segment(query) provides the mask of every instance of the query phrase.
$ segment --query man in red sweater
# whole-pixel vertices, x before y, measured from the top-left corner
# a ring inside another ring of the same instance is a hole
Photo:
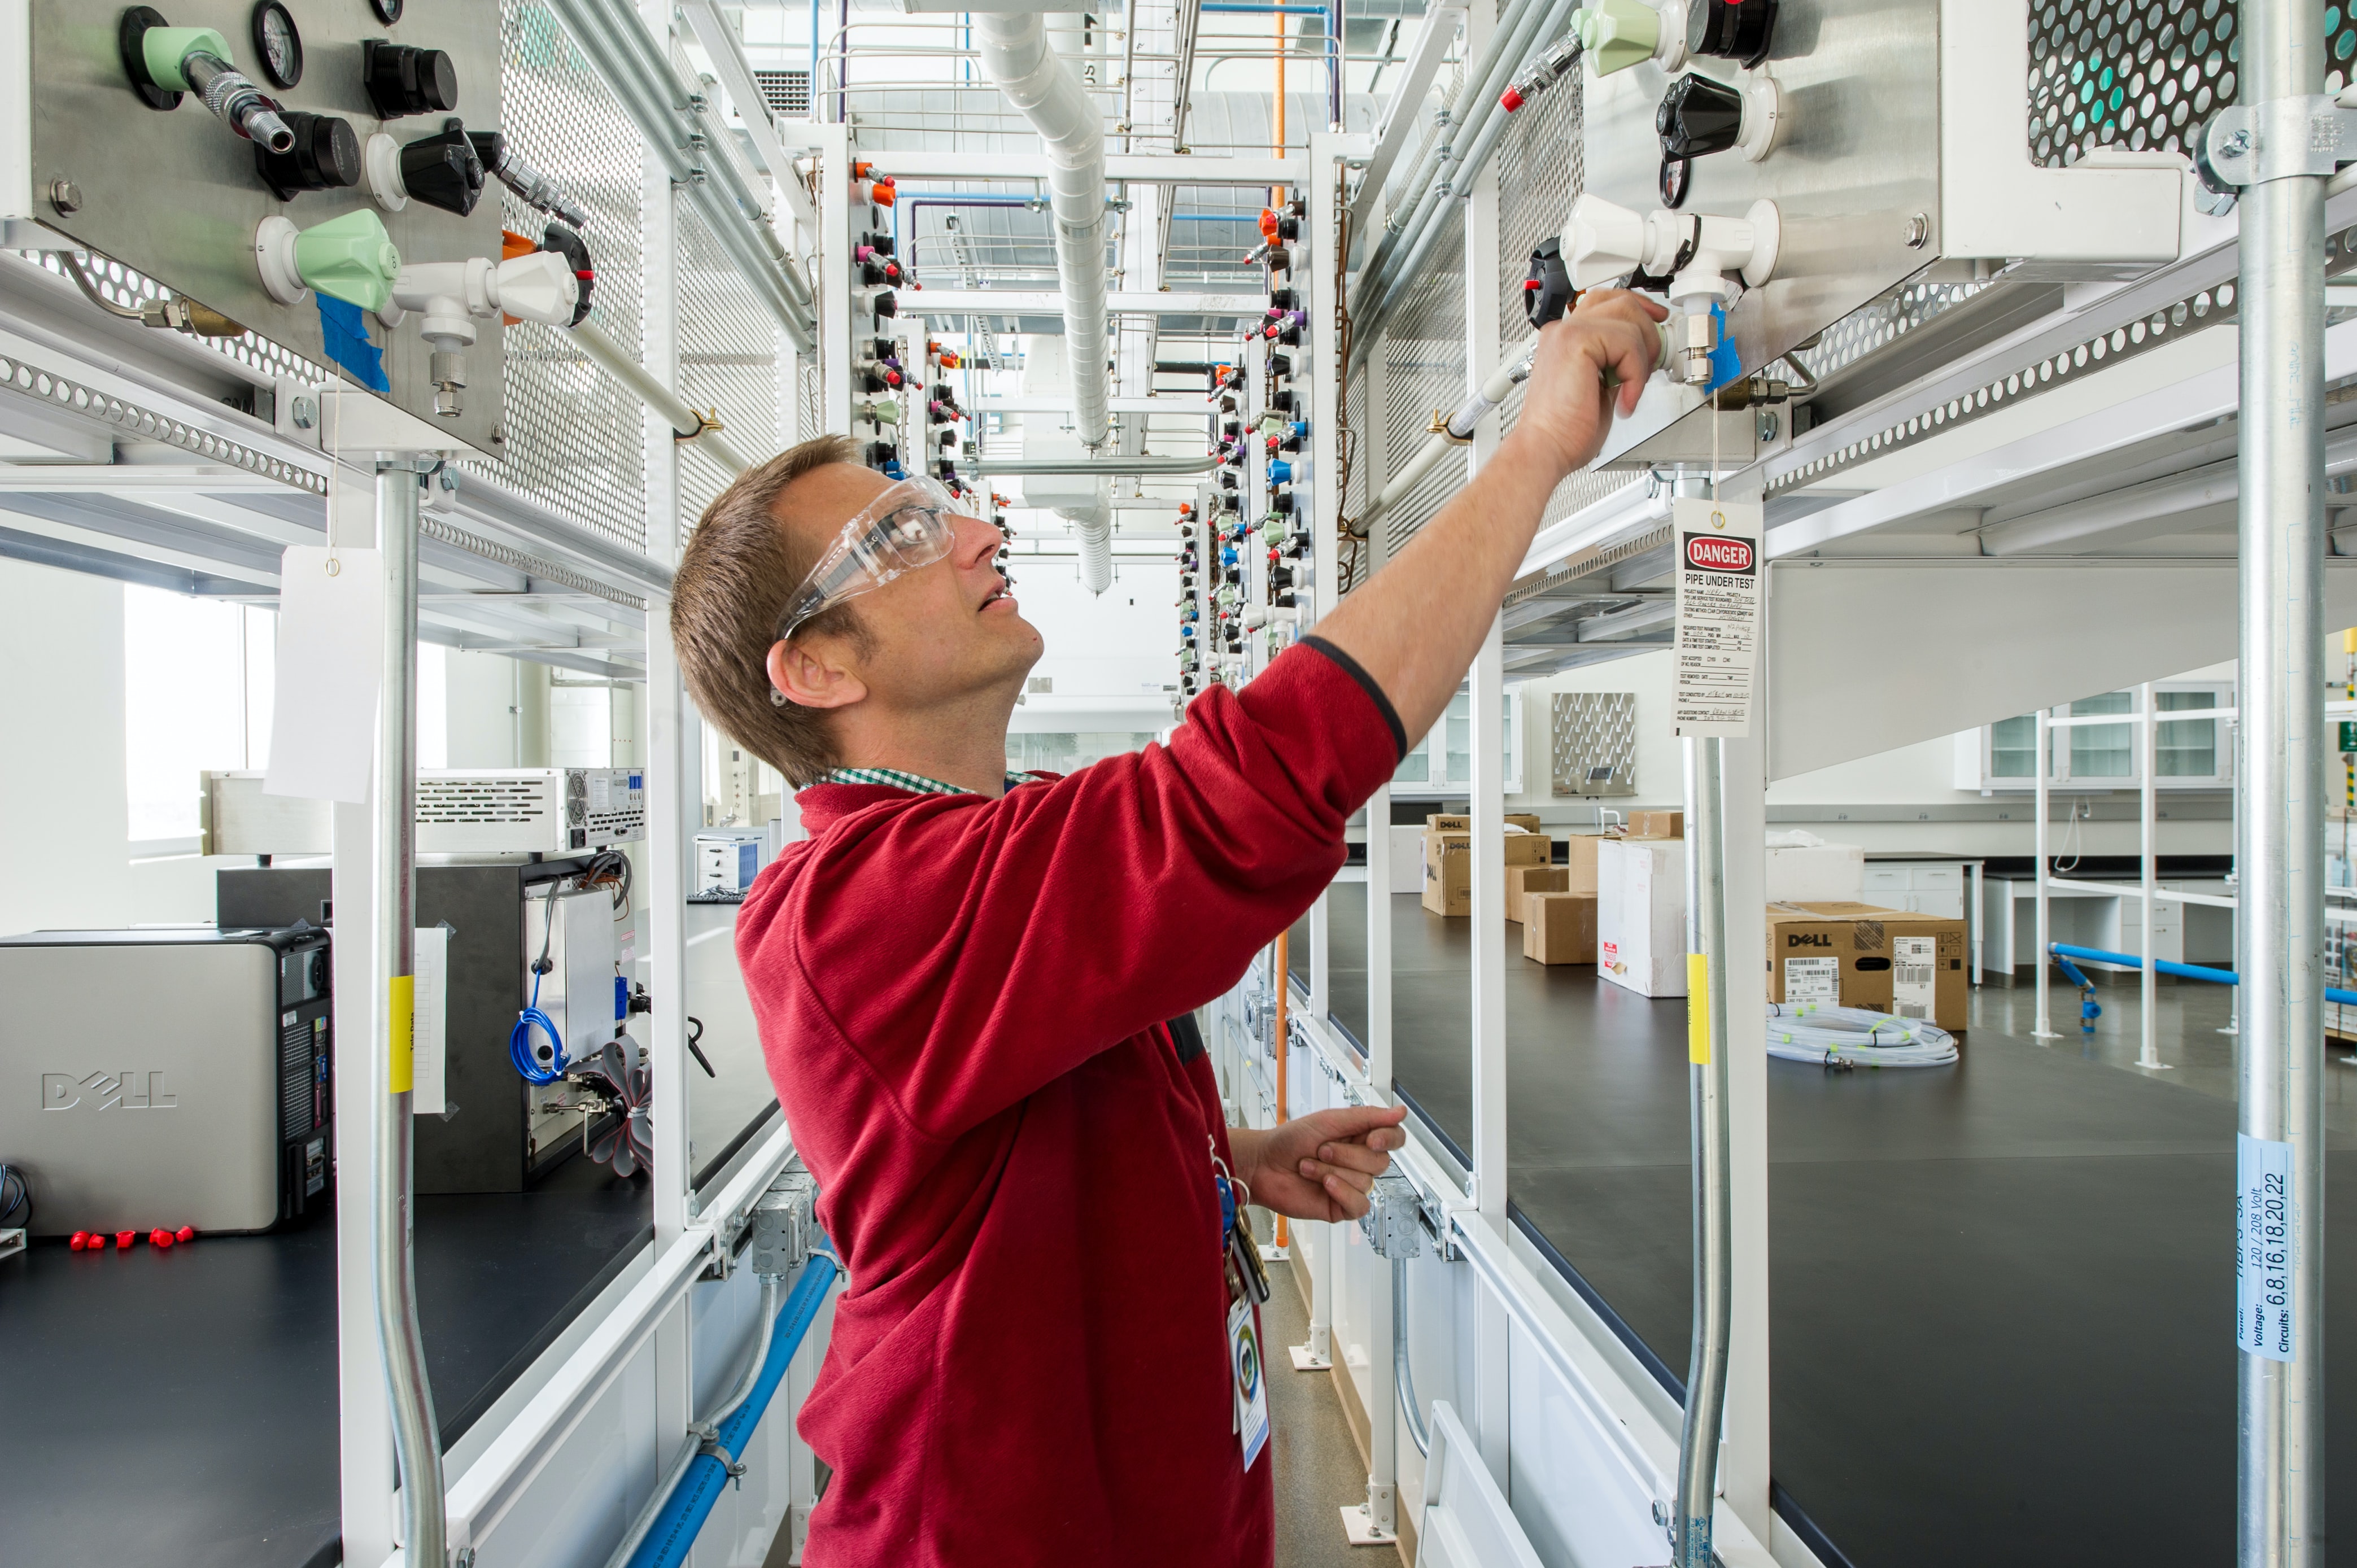
[[[1188,1015],[1228,989],[1344,864],[1343,827],[1456,693],[1559,481],[1595,456],[1618,404],[1625,413],[1653,363],[1655,310],[1631,295],[1593,293],[1544,334],[1519,420],[1491,463],[1383,570],[1238,693],[1215,687],[1195,701],[1169,742],[1054,778],[1006,771],[1007,718],[1042,646],[993,564],[1000,536],[924,481],[888,482],[834,438],[806,444],[739,478],[707,510],[676,575],[671,626],[690,691],[705,714],[788,777],[809,833],[762,873],[739,911],[737,949],[774,1082],[849,1277],[799,1429],[833,1474],[807,1541],[812,1565],[1269,1565],[1273,1554],[1272,1467],[1237,1397],[1231,1335],[1258,1332],[1227,1209],[1245,1200],[1308,1221],[1354,1219],[1403,1135],[1400,1110],[1342,1108],[1258,1131],[1225,1127],[1211,1069]]]

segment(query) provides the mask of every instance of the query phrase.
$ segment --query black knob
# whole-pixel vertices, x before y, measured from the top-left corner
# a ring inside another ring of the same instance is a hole
[[[418,113],[454,112],[457,106],[458,93],[455,65],[443,50],[394,44],[372,38],[362,40],[363,85],[380,119],[390,120]]]
[[[1280,389],[1272,393],[1269,400],[1270,407],[1278,413],[1290,413],[1294,412],[1296,404],[1294,394],[1290,390]]]
[[[866,445],[864,459],[873,467],[895,460],[898,455],[897,447],[891,443],[879,441]]]
[[[1269,296],[1269,305],[1271,309],[1289,311],[1299,308],[1297,291],[1291,286],[1272,288]]]
[[[1663,156],[1668,158],[1690,158],[1724,151],[1736,146],[1741,132],[1743,100],[1738,91],[1709,78],[1688,72],[1671,84],[1657,109],[1656,125]],[[1725,8],[1724,0],[1704,0],[1702,9]]]
[[[880,255],[891,258],[895,253],[895,242],[888,231],[872,231],[862,235],[859,243],[864,244]]]
[[[1294,510],[1294,494],[1288,490],[1279,490],[1271,494],[1268,504],[1270,511],[1282,514],[1290,514]]]
[[[880,360],[892,360],[897,358],[899,346],[897,340],[887,338],[877,338],[869,340],[869,351],[872,357]]]
[[[1543,327],[1561,318],[1577,300],[1577,291],[1573,287],[1561,255],[1559,237],[1549,237],[1534,249],[1524,286],[1523,304],[1527,318],[1534,327]]]
[[[283,110],[281,115],[294,134],[295,144],[286,153],[274,153],[258,142],[254,145],[257,171],[281,200],[290,200],[302,191],[353,187],[360,181],[363,168],[360,140],[349,122],[340,117]]]
[[[1290,567],[1283,565],[1275,565],[1271,568],[1268,575],[1271,586],[1278,588],[1289,588],[1293,585],[1294,575]]]
[[[462,216],[470,213],[483,188],[486,173],[473,143],[457,122],[452,121],[439,133],[404,145],[399,156],[403,185],[412,198]]]
[[[1238,487],[1239,481],[1234,472],[1231,469],[1222,468],[1219,474],[1219,484],[1223,490],[1235,490]]]
[[[1770,51],[1779,0],[1695,0],[1689,10],[1687,44],[1690,54],[1733,59],[1748,67],[1759,65]]]
[[[560,253],[571,263],[576,282],[577,295],[576,306],[568,325],[577,326],[588,314],[596,278],[594,265],[585,241],[578,232],[562,221],[553,220],[546,225],[540,251]]]
[[[869,287],[900,282],[900,270],[895,263],[888,260],[876,259],[860,263],[861,282]]]
[[[1270,353],[1266,362],[1268,371],[1271,375],[1281,378],[1289,378],[1293,372],[1293,362],[1289,356],[1279,353]]]

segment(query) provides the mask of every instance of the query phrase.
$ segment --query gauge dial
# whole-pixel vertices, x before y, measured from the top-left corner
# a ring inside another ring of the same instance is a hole
[[[404,0],[370,0],[371,8],[379,19],[387,27],[400,22],[403,14]]]
[[[251,31],[265,73],[273,83],[282,89],[295,88],[303,74],[304,58],[301,37],[293,17],[281,0],[260,0],[252,14]]]

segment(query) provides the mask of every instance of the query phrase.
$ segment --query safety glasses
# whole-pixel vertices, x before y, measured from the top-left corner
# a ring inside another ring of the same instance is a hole
[[[918,477],[898,482],[853,517],[798,589],[780,618],[775,639],[785,641],[802,626],[837,604],[878,587],[899,576],[946,558],[954,544],[954,500],[942,484]]]

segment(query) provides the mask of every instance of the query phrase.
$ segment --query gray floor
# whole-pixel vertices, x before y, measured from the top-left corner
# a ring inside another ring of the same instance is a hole
[[[1775,1476],[1792,1499],[1858,1568],[1987,1563],[2214,1563],[2233,1552],[2234,1359],[2231,1339],[2234,1036],[2220,1035],[2228,999],[2190,983],[2161,989],[2158,1072],[2136,1069],[2136,988],[2104,985],[2094,1036],[2078,1035],[2075,992],[2054,993],[2063,1040],[2030,1040],[2031,992],[1991,987],[1978,993],[1961,1064],[1948,1069],[1841,1074],[1770,1062],[1771,1334]],[[1515,943],[1507,972],[1511,1197],[1529,1230],[1558,1253],[1675,1379],[1684,1372],[1691,1285],[1684,1001],[1651,1002],[1595,980],[1592,969],[1527,964]],[[1413,896],[1394,896],[1395,1076],[1447,1136],[1469,1137],[1469,922],[1428,917]],[[2330,1448],[2345,1455],[2357,1435],[2357,1362],[2331,1361]],[[1364,886],[1335,888],[1333,991],[1362,944]],[[2357,1067],[2332,1062],[2326,1088],[2335,1150],[2357,1133]],[[2357,1191],[2336,1190],[2337,1160],[2324,1204],[2333,1253],[2357,1244]],[[2328,1294],[2328,1338],[2357,1332],[2357,1300]],[[2357,1509],[2357,1471],[2333,1469],[2332,1511]]]
[[[1339,1509],[1365,1500],[1367,1471],[1329,1374],[1294,1371],[1286,1348],[1307,1341],[1308,1316],[1288,1265],[1271,1265],[1273,1294],[1262,1312],[1268,1361],[1276,1520],[1275,1563],[1278,1568],[1377,1568],[1398,1560],[1393,1552],[1351,1548],[1343,1536]]]

